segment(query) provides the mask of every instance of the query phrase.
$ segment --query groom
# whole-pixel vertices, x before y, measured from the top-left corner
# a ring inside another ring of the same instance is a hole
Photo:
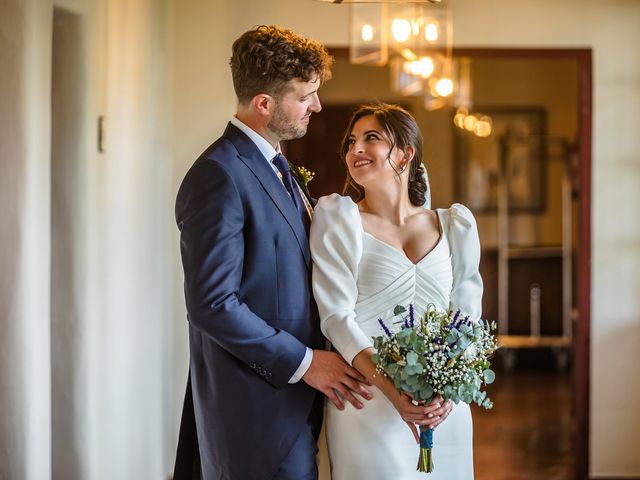
[[[360,384],[365,380],[335,353],[324,351],[317,310],[310,287],[311,262],[307,236],[314,201],[294,177],[280,150],[280,141],[302,137],[306,132],[311,114],[322,109],[316,91],[330,75],[331,58],[322,45],[275,26],[262,26],[245,33],[234,42],[230,65],[239,108],[221,137],[198,158],[185,176],[177,197],[176,216],[180,234],[190,341],[190,379],[185,400],[174,479],[297,480],[317,478],[316,443],[322,416],[322,392],[341,409],[344,398],[360,409],[363,405],[353,394],[370,399],[370,393]]]

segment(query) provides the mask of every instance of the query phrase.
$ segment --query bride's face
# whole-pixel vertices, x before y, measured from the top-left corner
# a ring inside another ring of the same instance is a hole
[[[354,181],[364,187],[373,183],[386,182],[393,178],[397,179],[398,172],[402,169],[405,161],[403,152],[396,148],[391,149],[391,142],[384,132],[378,120],[374,116],[370,115],[361,118],[355,123],[351,132],[348,143],[348,149],[345,158],[349,172]]]

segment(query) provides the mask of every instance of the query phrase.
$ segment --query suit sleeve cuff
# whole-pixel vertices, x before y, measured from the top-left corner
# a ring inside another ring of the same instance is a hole
[[[307,347],[306,346],[306,351],[301,363],[288,382],[290,384],[294,384],[300,381],[309,368],[311,364],[313,357],[313,350]]]

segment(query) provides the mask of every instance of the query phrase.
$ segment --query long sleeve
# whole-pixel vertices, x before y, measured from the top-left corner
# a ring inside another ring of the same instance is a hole
[[[451,249],[453,276],[453,285],[450,297],[450,308],[455,309],[460,309],[469,315],[472,319],[477,320],[481,317],[482,305],[483,285],[479,270],[480,254],[480,244],[476,221],[470,210],[461,204],[454,204],[445,213],[447,233]]]
[[[357,271],[363,248],[362,242],[361,223],[357,207],[350,198],[334,194],[329,196],[320,198],[314,212],[314,216],[310,234],[310,243],[313,262],[312,284],[321,319],[321,330],[347,362],[351,364],[354,357],[362,350],[372,346],[372,342],[360,328],[355,319],[355,306],[358,298],[357,281]]]

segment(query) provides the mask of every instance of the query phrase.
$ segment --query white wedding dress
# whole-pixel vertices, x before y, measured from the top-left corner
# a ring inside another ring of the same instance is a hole
[[[320,199],[315,209],[310,238],[313,261],[313,289],[320,313],[322,330],[336,349],[350,364],[357,353],[372,345],[371,337],[382,334],[378,318],[392,318],[394,306],[413,303],[418,309],[432,302],[439,309],[459,308],[478,319],[481,312],[482,283],[479,273],[480,248],[476,224],[471,212],[464,206],[457,204],[448,209],[437,209],[441,235],[435,247],[414,265],[404,253],[374,237],[363,230],[358,207],[350,198],[334,194]],[[326,417],[326,435],[333,480],[468,480],[473,478],[472,423],[469,405],[462,403],[455,405],[449,417],[435,430],[433,454],[435,471],[427,475],[416,471],[419,449],[408,427],[381,391],[371,386],[374,398],[359,411],[346,401],[345,410],[339,411],[331,402],[327,402]]]

